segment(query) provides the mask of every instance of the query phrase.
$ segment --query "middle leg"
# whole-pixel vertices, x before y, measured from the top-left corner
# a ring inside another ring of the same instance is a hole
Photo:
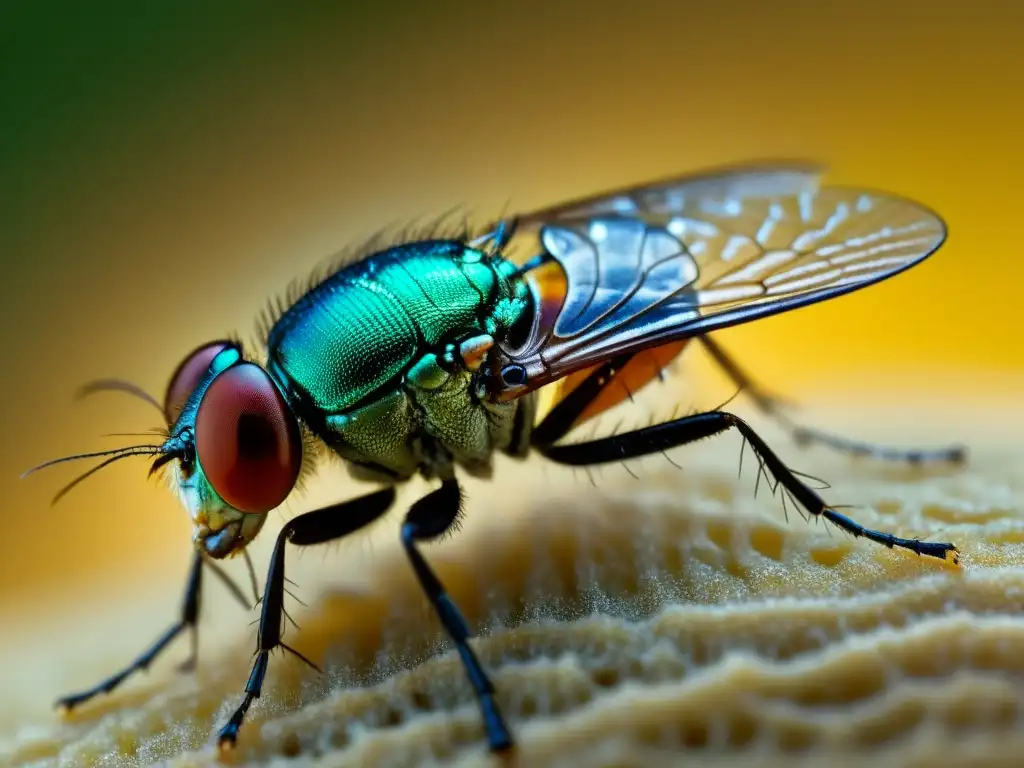
[[[310,661],[282,641],[285,586],[285,546],[289,543],[299,546],[309,546],[337,540],[364,527],[381,517],[391,506],[395,497],[395,488],[388,487],[379,491],[332,506],[305,513],[287,522],[278,534],[270,561],[258,627],[256,658],[246,685],[243,701],[219,732],[218,741],[221,750],[228,751],[235,744],[239,730],[253,701],[260,697],[269,662],[269,654],[278,647],[289,652],[312,666]]]
[[[462,501],[461,489],[455,479],[446,479],[439,488],[417,501],[410,509],[401,530],[401,540],[420,583],[446,631],[453,641],[462,661],[480,708],[491,751],[504,751],[512,746],[511,736],[494,698],[494,687],[468,642],[472,634],[463,616],[417,547],[417,543],[433,540],[443,535],[452,527],[460,513]]]
[[[218,736],[221,749],[228,750],[236,743],[239,730],[253,701],[260,697],[269,662],[269,652],[280,647],[312,665],[306,658],[282,642],[285,570],[284,553],[286,544],[309,546],[339,539],[375,521],[391,507],[395,496],[394,489],[389,487],[375,493],[320,510],[306,513],[288,522],[279,533],[271,558],[259,624],[256,658],[246,687],[244,699]],[[452,636],[480,703],[491,749],[497,751],[507,749],[511,744],[510,734],[493,699],[494,688],[466,640],[471,636],[464,619],[416,547],[416,542],[433,539],[447,531],[458,517],[461,505],[461,491],[453,478],[413,505],[402,528],[402,542],[419,580],[448,633]]]

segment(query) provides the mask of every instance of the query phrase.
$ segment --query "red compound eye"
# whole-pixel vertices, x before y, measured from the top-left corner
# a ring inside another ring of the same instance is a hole
[[[254,363],[241,363],[230,368],[217,376],[205,391],[196,416],[195,433],[197,457],[208,480],[223,500],[239,511],[247,513],[265,513],[281,504],[294,487],[301,466],[302,452],[298,423],[267,373]]]
[[[171,378],[164,399],[164,412],[169,426],[175,424],[189,397],[207,372],[211,363],[218,353],[229,346],[229,341],[216,341],[201,346],[192,351],[178,366]]]

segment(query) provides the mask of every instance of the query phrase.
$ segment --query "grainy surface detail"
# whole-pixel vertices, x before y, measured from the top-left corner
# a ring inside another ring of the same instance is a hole
[[[960,567],[889,550],[801,520],[791,506],[788,521],[763,482],[754,500],[756,466],[748,450],[742,477],[736,478],[740,439],[730,435],[670,454],[682,471],[659,456],[630,466],[640,479],[613,465],[593,474],[593,486],[584,473],[503,462],[495,484],[470,483],[465,530],[426,551],[480,636],[474,643],[493,678],[519,746],[509,765],[787,765],[859,764],[867,758],[877,765],[1010,765],[1024,745],[1024,459],[1019,449],[1021,430],[993,412],[980,412],[970,434],[947,424],[899,428],[899,419],[858,404],[857,411],[809,413],[815,424],[894,443],[936,445],[966,437],[971,462],[965,470],[897,468],[836,455],[825,448],[800,449],[773,428],[764,432],[793,467],[829,480],[827,495],[862,523],[908,535],[955,541],[963,553]],[[296,568],[330,578],[297,578],[307,608],[288,603],[302,631],[289,627],[285,639],[327,669],[320,677],[294,660],[275,655],[263,698],[254,706],[232,761],[247,765],[408,766],[452,761],[460,765],[500,765],[484,749],[480,720],[461,667],[431,616],[393,539],[398,526],[393,517],[381,527],[372,555],[345,545],[295,558]],[[55,619],[44,625],[63,635],[40,638],[19,676],[7,671],[5,697],[27,697],[27,711],[4,710],[0,763],[15,766],[210,765],[213,735],[240,697],[251,658],[254,629],[238,607],[214,601],[218,630],[203,636],[197,676],[173,671],[186,650],[177,647],[146,676],[60,720],[37,703],[92,679],[81,670],[58,664],[45,673],[31,664],[67,649],[75,629]],[[167,606],[148,604],[133,622],[131,606],[98,602],[139,647],[171,618],[178,597],[164,589]],[[96,677],[111,670],[136,646],[95,629],[79,639],[96,647],[87,664]]]

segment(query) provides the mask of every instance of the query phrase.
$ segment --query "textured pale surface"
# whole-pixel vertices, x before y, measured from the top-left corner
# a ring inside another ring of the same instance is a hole
[[[1019,410],[970,412],[940,423],[953,409],[922,406],[908,415],[859,403],[843,412],[806,413],[805,419],[864,438],[937,445],[965,436],[972,453],[966,470],[913,470],[839,456],[823,448],[801,451],[772,427],[763,432],[793,467],[828,479],[827,499],[861,505],[848,511],[861,522],[905,534],[954,540],[962,550],[962,568],[892,551],[805,523],[762,489],[754,501],[755,464],[748,449],[742,478],[736,479],[740,439],[731,435],[671,453],[683,472],[658,456],[630,466],[642,480],[613,465],[594,474],[595,489],[582,472],[502,463],[500,485],[472,484],[463,533],[427,551],[471,622],[484,629],[476,647],[494,677],[502,704],[519,741],[518,765],[742,764],[815,765],[870,759],[877,764],[1010,764],[1024,746],[1024,477]],[[289,604],[303,631],[288,630],[286,639],[329,671],[321,678],[291,659],[275,656],[264,694],[243,731],[236,762],[260,765],[295,757],[323,766],[410,765],[455,758],[462,765],[488,765],[479,719],[461,668],[428,613],[393,539],[397,528],[393,516],[374,533],[372,553],[357,542],[292,558],[307,608]],[[149,597],[143,584],[124,586],[136,602],[97,604],[100,620],[81,624],[87,605],[14,632],[4,656],[1,763],[16,765],[204,765],[212,763],[211,736],[238,700],[249,666],[254,633],[240,609],[222,600],[223,588],[211,583],[212,629],[203,635],[199,678],[172,671],[186,652],[178,646],[150,673],[62,722],[46,708],[54,695],[91,682],[137,651],[170,619],[179,599],[171,582]],[[330,586],[314,590],[312,574],[331,574]]]

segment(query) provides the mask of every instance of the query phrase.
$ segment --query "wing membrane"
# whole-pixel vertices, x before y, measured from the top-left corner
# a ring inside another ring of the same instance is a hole
[[[819,165],[807,162],[775,161],[722,167],[665,179],[638,186],[625,187],[563,203],[517,217],[520,225],[547,224],[562,220],[576,220],[609,215],[647,217],[676,213],[688,204],[698,201],[713,205],[717,201],[732,205],[734,200],[795,194],[816,189],[824,169]]]
[[[635,352],[832,298],[893,276],[931,255],[946,239],[942,218],[916,202],[887,193],[846,187],[818,187],[816,174],[801,168],[753,168],[617,192],[555,207],[520,219],[540,227],[540,242],[565,273],[564,296],[554,321],[536,322],[529,340],[517,350],[503,350],[502,365],[514,364],[526,370],[526,383],[496,384],[499,391],[513,396],[615,355]]]

